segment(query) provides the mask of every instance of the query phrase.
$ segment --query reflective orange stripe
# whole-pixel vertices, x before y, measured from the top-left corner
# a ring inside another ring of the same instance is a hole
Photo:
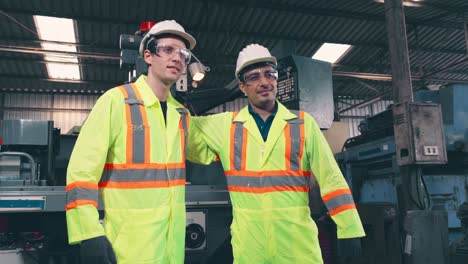
[[[66,206],[66,210],[70,210],[75,208],[79,206],[87,205],[91,205],[97,208],[98,207],[98,203],[96,201],[90,200],[76,200],[76,201],[69,203]]]
[[[128,163],[132,163],[133,145],[133,126],[131,123],[131,115],[130,106],[129,104],[125,104],[125,110],[127,125],[127,133],[126,138],[127,136],[126,145],[126,162]],[[128,94],[124,87],[123,86],[119,86],[119,88],[124,96],[125,100],[126,99],[128,98]]]
[[[235,139],[235,127],[234,122],[231,126],[231,131],[230,135],[231,140],[230,151],[230,166],[231,170],[234,170],[235,168]],[[234,112],[232,117],[233,121],[237,115],[237,112]]]
[[[187,119],[186,123],[187,121],[187,129],[189,132],[190,125],[190,121],[189,114],[185,114],[187,115],[186,121]]]
[[[305,141],[304,143],[305,137],[305,132],[304,123],[302,123],[298,126],[300,126],[300,146],[301,146],[299,154],[299,168],[301,171],[302,167],[302,159],[304,151],[304,149]],[[299,118],[302,120],[304,120],[304,111],[300,111],[299,114]]]
[[[145,128],[145,146],[144,155],[145,155],[144,160],[145,164],[150,162],[150,148],[151,144],[150,139],[150,133],[149,124],[148,122],[146,110],[144,105],[139,105],[140,111],[142,117],[142,121]],[[139,92],[134,83],[131,83],[131,87],[132,87],[137,99],[142,101],[142,98]]]
[[[99,187],[106,188],[127,189],[149,188],[159,188],[175,186],[182,186],[186,183],[185,179],[181,180],[161,181],[156,181],[134,182],[115,182],[111,181],[100,183],[99,182]]]
[[[330,211],[329,212],[330,216],[332,216],[344,211],[352,209],[356,209],[356,208],[355,204],[345,204],[347,205],[343,205],[338,207],[337,208]]]
[[[180,118],[179,127],[181,150],[182,161],[183,160],[185,160],[185,150],[184,152],[185,146],[185,141],[184,132],[183,123],[182,125],[183,120],[184,119]],[[187,122],[188,124],[188,114],[186,117]],[[188,125],[187,128],[188,130]]]
[[[67,191],[69,191],[75,188],[84,188],[89,189],[98,190],[98,186],[97,183],[88,182],[80,181],[75,181],[77,182],[73,182],[69,184],[68,183],[65,189]]]
[[[119,88],[122,93],[124,97],[124,98],[128,98],[128,93],[127,93],[125,88],[122,86],[117,87]]]
[[[157,163],[143,164],[105,164],[104,169],[107,170],[111,169],[116,170],[138,169],[164,169],[169,168],[167,169],[181,168],[185,168],[185,162],[181,162],[179,163],[175,163],[161,164]]]
[[[287,171],[291,170],[291,143],[290,128],[290,124],[288,124],[284,130],[285,144],[285,166]]]
[[[246,165],[247,155],[246,157],[247,147],[248,135],[247,131],[245,127],[243,127],[243,141],[242,150],[241,165],[241,169],[242,171],[246,170]]]
[[[240,171],[234,170],[227,170],[229,171],[225,171],[225,175],[228,176],[240,176],[255,177],[259,177],[275,175],[292,176],[309,176],[311,175],[310,171],[291,171],[281,170],[261,171],[256,171],[238,170]]]
[[[341,195],[347,194],[351,194],[351,192],[349,188],[345,188],[343,189],[339,189],[329,193],[323,196],[322,195],[322,200],[325,202],[331,199]],[[336,210],[339,208],[335,209]]]
[[[233,186],[228,186],[228,190],[231,191],[237,192],[258,193],[276,192],[283,191],[306,192],[308,192],[310,188],[303,186],[279,186],[259,187],[253,187]]]

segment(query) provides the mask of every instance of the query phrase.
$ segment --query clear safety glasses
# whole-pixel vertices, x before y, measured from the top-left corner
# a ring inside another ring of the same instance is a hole
[[[158,43],[154,46],[154,50],[149,50],[153,53],[166,58],[172,58],[175,56],[179,56],[180,59],[186,64],[190,63],[191,57],[191,52],[187,49],[174,45],[163,43]]]
[[[259,70],[258,71],[250,72],[243,75],[244,83],[247,84],[254,84],[258,83],[261,79],[262,76],[268,81],[270,82],[275,81],[278,79],[278,71],[276,70],[268,70],[263,72]]]

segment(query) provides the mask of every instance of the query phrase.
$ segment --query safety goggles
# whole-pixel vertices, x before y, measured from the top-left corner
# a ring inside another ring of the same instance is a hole
[[[276,70],[270,70],[262,71],[258,70],[256,71],[247,73],[243,75],[243,82],[246,84],[254,84],[258,83],[261,79],[262,75],[267,81],[271,82],[276,81],[278,78],[278,71]]]
[[[191,52],[187,49],[174,45],[163,43],[158,43],[154,46],[148,48],[151,52],[159,56],[167,58],[172,58],[177,55],[185,64],[189,63],[191,59]]]

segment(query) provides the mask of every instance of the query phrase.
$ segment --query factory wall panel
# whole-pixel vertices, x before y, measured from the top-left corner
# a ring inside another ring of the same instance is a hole
[[[5,93],[3,100],[3,106],[0,106],[3,111],[3,119],[22,119],[45,120],[54,120],[54,126],[61,129],[62,134],[66,133],[75,126],[81,126],[99,97],[98,95],[63,95],[41,94],[33,94]]]
[[[54,97],[54,108],[63,109],[72,109],[74,110],[53,111],[53,119],[56,127],[60,128],[62,134],[68,133],[73,127],[78,126],[82,126],[92,108],[97,100],[98,96],[94,95],[87,96],[81,95],[78,99],[76,95],[58,95]]]
[[[47,111],[33,111],[35,112],[27,111],[15,111],[9,110],[4,112],[4,120],[24,119],[39,120],[51,120],[51,113]]]
[[[39,108],[48,108],[52,107],[52,95],[44,94],[34,94],[6,93],[5,96],[4,107],[16,107]]]
[[[68,112],[64,112],[58,111],[60,112],[53,112],[53,114],[54,126],[61,129],[61,134],[67,134],[73,127],[78,126],[82,126],[84,122],[89,114],[89,112],[78,112],[76,111],[72,112],[66,111]]]

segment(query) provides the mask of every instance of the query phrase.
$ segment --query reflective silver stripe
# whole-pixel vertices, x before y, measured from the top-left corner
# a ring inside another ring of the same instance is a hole
[[[69,191],[67,191],[66,196],[67,204],[73,202],[77,200],[90,200],[98,202],[98,192],[99,191],[90,189],[77,187]]]
[[[291,143],[291,151],[290,155],[291,163],[291,169],[294,170],[299,170],[300,168],[300,164],[299,155],[301,148],[300,128],[300,124],[304,124],[304,120],[297,118],[288,121],[290,131]],[[290,111],[292,112],[299,116],[299,112],[297,111]]]
[[[354,204],[354,202],[353,198],[351,194],[344,194],[339,196],[338,196],[331,199],[325,202],[325,204],[328,210],[330,211],[344,205],[349,204]]]
[[[145,129],[143,122],[142,114],[139,105],[144,105],[144,101],[138,100],[132,86],[128,84],[123,85],[129,97],[125,99],[125,103],[130,105],[131,120],[131,124],[133,125],[133,155],[132,159],[133,163],[143,163],[145,160]]]
[[[261,187],[284,186],[295,186],[308,187],[309,176],[266,176],[260,177],[232,176],[228,176],[227,181],[229,186],[233,186],[256,187]]]
[[[234,142],[234,164],[235,168],[232,169],[236,170],[241,170],[242,156],[243,136],[243,123],[239,122],[234,122],[235,129]]]
[[[106,170],[104,171],[100,181],[101,183],[110,181],[119,182],[132,182],[153,181],[178,180],[185,179],[185,168],[177,168],[173,169],[139,169],[117,170]]]
[[[187,116],[188,112],[186,109],[182,108],[177,108],[176,110],[178,111],[181,116],[182,125],[184,132],[184,149],[184,153],[186,153],[186,145],[188,133],[188,129]]]

